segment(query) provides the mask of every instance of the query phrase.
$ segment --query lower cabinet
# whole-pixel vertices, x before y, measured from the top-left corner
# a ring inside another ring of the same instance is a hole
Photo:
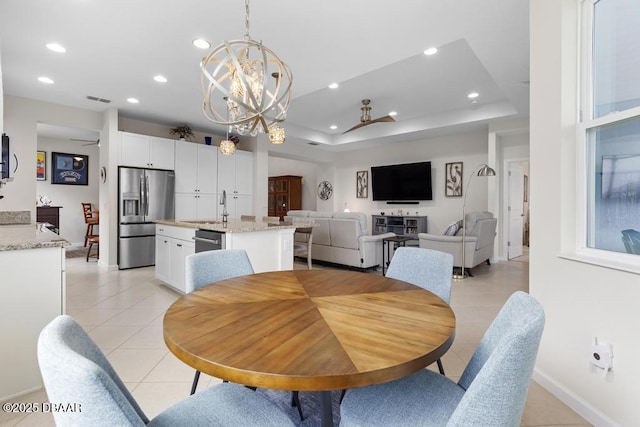
[[[181,293],[185,293],[185,260],[186,256],[195,253],[195,241],[192,239],[195,235],[195,229],[180,227],[176,227],[161,225],[156,225],[156,261],[155,272],[156,278],[164,282]]]

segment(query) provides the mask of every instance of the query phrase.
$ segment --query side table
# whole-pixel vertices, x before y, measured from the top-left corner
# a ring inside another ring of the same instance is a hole
[[[416,237],[403,235],[398,235],[396,236],[388,237],[382,239],[382,275],[385,276],[385,271],[391,259],[389,252],[390,246],[392,243],[394,251],[397,247],[402,246],[406,246],[406,242],[413,240],[418,240]],[[385,261],[388,257],[389,261]],[[385,245],[386,246],[386,253],[385,251]],[[387,254],[385,258],[385,253]]]

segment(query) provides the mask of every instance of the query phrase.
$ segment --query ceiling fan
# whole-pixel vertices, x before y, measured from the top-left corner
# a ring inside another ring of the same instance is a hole
[[[370,99],[364,99],[361,101],[363,105],[361,108],[362,112],[360,119],[360,123],[342,133],[344,134],[365,126],[375,123],[384,122],[395,122],[395,119],[389,115],[377,118],[372,120],[370,112],[371,110],[370,103]]]
[[[70,141],[85,142],[87,142],[87,144],[82,144],[82,146],[95,145],[101,146],[100,145],[100,139],[98,138],[97,140],[79,139],[70,138]]]

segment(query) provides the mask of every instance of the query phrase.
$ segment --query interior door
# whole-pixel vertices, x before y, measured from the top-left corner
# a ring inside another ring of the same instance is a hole
[[[508,226],[508,259],[516,258],[523,254],[523,238],[524,216],[524,171],[522,163],[511,163],[509,166],[509,207],[508,211],[509,215]]]

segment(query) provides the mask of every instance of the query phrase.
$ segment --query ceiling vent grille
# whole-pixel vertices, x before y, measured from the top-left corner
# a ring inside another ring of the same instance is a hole
[[[308,145],[316,146],[320,144],[316,142],[309,142]]]
[[[85,97],[89,100],[106,103],[110,103],[111,101],[112,100],[97,97],[91,96],[89,96]]]

